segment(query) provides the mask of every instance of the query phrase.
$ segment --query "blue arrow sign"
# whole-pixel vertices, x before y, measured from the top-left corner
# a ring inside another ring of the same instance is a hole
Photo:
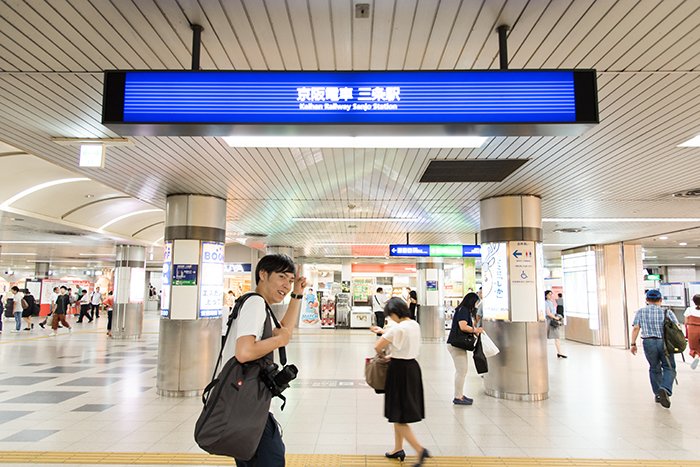
[[[513,253],[513,256],[516,258],[520,258],[518,257],[522,256],[522,253],[517,250],[516,249]]]

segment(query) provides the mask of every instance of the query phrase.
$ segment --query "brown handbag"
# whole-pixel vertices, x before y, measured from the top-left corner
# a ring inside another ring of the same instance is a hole
[[[368,385],[378,391],[383,391],[385,387],[388,367],[389,359],[384,356],[378,354],[373,357],[369,357],[365,359],[365,378]]]

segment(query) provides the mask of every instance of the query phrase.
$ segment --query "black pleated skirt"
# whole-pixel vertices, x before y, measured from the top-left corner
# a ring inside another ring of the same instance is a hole
[[[392,358],[388,366],[385,390],[385,402],[384,407],[385,417],[392,423],[413,423],[418,422],[425,418],[424,397],[421,370],[418,362],[414,359],[408,360]]]

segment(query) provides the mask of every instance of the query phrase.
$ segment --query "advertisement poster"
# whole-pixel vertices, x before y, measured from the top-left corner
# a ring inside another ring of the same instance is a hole
[[[537,273],[535,247],[535,241],[509,241],[508,246],[509,276],[510,286],[511,322],[532,322],[537,321]]]
[[[667,306],[686,307],[685,290],[683,282],[670,282],[668,283],[660,283],[659,289],[663,297],[663,304]]]
[[[300,315],[300,319],[299,328],[321,328],[321,325],[319,311],[319,301],[317,295],[310,288],[305,294],[302,303],[302,307]]]
[[[483,316],[486,319],[503,320],[508,320],[510,316],[509,286],[508,279],[508,253],[507,243],[501,242],[499,243],[486,243],[482,244],[482,274]]]
[[[319,297],[321,305],[321,324],[322,328],[326,329],[330,329],[335,328],[336,322],[335,301],[330,298],[325,298]]]
[[[164,248],[162,274],[161,303],[161,316],[166,318],[170,316],[169,310],[170,308],[171,274],[172,260],[172,242],[166,242]]]
[[[173,286],[196,286],[197,282],[198,264],[175,264],[173,268],[173,272],[172,283]]]
[[[434,280],[429,280],[427,281],[426,282],[426,291],[437,291],[438,289],[438,282]]]
[[[216,242],[202,242],[201,268],[200,287],[199,314],[199,318],[216,318],[222,315],[224,289],[223,285],[224,279],[224,244]]]

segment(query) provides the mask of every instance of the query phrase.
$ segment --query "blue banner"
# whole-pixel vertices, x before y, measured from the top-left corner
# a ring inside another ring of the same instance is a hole
[[[509,71],[485,71],[291,72],[238,71],[234,72],[170,71],[126,71],[123,85],[123,123],[182,123],[301,124],[308,123],[341,124],[376,123],[384,124],[513,123],[573,123],[577,121],[574,70],[544,70]]]
[[[481,257],[481,245],[455,245],[433,244],[393,244],[389,246],[389,252],[390,256],[401,257]]]

